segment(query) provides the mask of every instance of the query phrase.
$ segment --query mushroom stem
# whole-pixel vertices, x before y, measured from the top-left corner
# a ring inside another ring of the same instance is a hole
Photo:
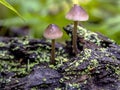
[[[73,36],[72,42],[73,48],[73,53],[77,54],[78,53],[77,48],[77,29],[78,21],[74,21],[74,29],[72,33],[74,34],[72,34]]]
[[[51,58],[51,64],[55,64],[55,39],[52,39],[52,45]]]

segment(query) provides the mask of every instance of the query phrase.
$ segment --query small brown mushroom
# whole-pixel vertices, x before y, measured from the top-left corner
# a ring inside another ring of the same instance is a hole
[[[84,21],[88,20],[89,17],[85,10],[83,8],[76,4],[74,4],[74,5],[68,13],[67,12],[66,18],[70,20],[74,21],[74,29],[72,33],[73,37],[72,39],[73,53],[77,54],[78,53],[77,44],[77,29],[78,21]]]
[[[52,41],[52,45],[51,58],[51,63],[54,64],[55,64],[55,39],[61,38],[63,34],[63,33],[59,28],[58,26],[54,24],[52,24],[48,25],[49,26],[45,29],[44,36],[45,38],[53,40]]]

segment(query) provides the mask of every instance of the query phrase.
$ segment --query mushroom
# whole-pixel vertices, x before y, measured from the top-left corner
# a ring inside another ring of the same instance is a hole
[[[48,39],[51,39],[52,41],[52,45],[51,58],[51,63],[54,64],[55,64],[55,39],[61,38],[63,34],[63,33],[59,28],[58,26],[54,24],[49,24],[51,25],[47,25],[49,26],[45,29],[44,33],[44,37]]]
[[[74,30],[72,32],[72,41],[73,53],[77,54],[78,53],[77,44],[77,29],[78,21],[87,21],[89,17],[85,10],[83,8],[76,4],[74,4],[74,5],[71,9],[67,14],[65,17],[66,17],[66,19],[74,21]]]

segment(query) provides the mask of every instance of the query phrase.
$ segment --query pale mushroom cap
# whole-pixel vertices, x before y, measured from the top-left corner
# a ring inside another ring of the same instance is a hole
[[[76,4],[74,4],[74,5],[68,13],[67,12],[66,19],[67,19],[75,21],[87,21],[89,17],[86,11],[81,7]]]
[[[45,38],[50,39],[57,39],[62,37],[63,33],[59,28],[58,26],[54,24],[52,24],[48,25],[49,26],[45,29],[44,36]]]

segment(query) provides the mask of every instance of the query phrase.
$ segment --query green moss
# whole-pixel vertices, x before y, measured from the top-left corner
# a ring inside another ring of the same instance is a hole
[[[98,34],[90,31],[80,26],[77,26],[77,30],[78,28],[77,33],[78,37],[83,37],[84,40],[89,41],[96,44],[96,45],[100,46],[100,42],[102,41],[98,36]],[[73,25],[69,25],[69,27],[67,27],[68,30],[72,32],[74,26]],[[69,36],[71,37],[71,33]],[[81,44],[80,42],[79,44]]]
[[[75,83],[69,83],[65,86],[68,87],[77,88],[75,89],[80,90],[80,84],[78,83],[79,84]]]
[[[92,60],[90,60],[90,66],[89,64],[90,68],[94,68],[98,66],[99,64],[98,60],[94,59]]]
[[[98,37],[98,35],[96,33],[89,31],[84,28],[80,26],[78,26],[78,36],[82,37],[86,40],[94,43],[99,46],[101,41]]]
[[[9,54],[9,52],[5,50],[3,52],[1,49],[0,53],[0,57],[1,59],[10,60],[14,59],[14,56]]]
[[[41,79],[45,82],[48,80],[45,78]]]
[[[38,90],[37,87],[32,87],[31,90]]]
[[[55,88],[55,90],[63,90],[60,88]]]
[[[118,75],[119,81],[120,79],[120,67],[119,66],[115,67],[116,66],[110,66],[115,70],[115,74]]]
[[[62,78],[58,81],[62,83],[64,82],[64,78]]]
[[[0,47],[2,47],[6,46],[6,44],[2,42],[0,42]]]

